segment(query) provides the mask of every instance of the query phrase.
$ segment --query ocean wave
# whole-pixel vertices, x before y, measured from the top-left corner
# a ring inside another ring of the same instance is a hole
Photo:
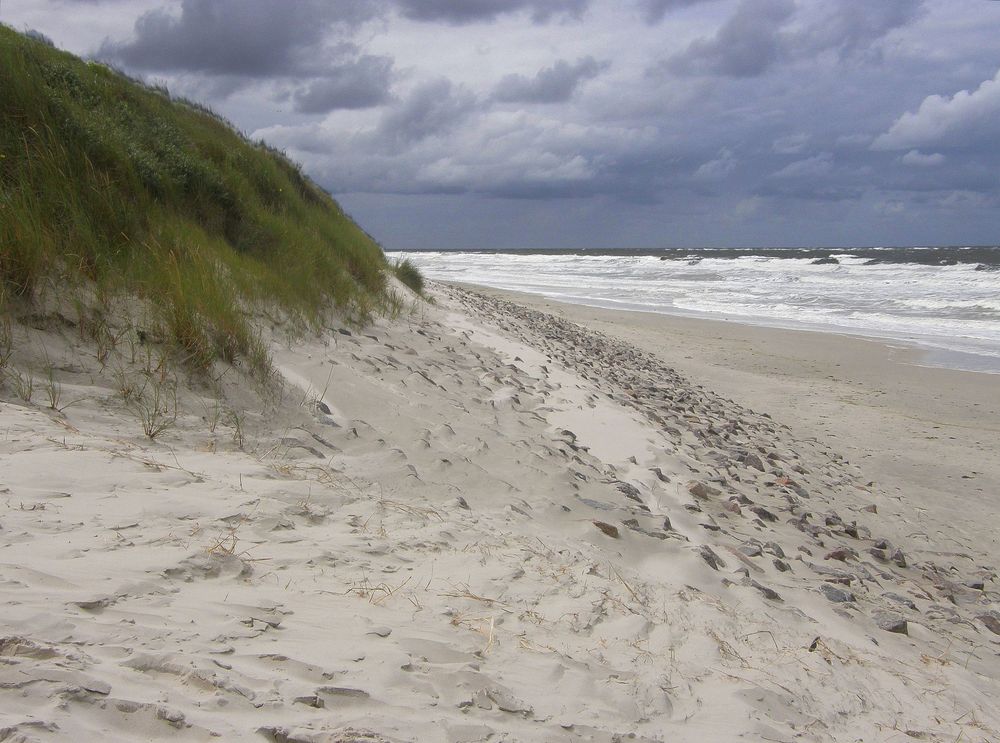
[[[1000,270],[984,270],[979,266],[1000,266],[1000,248],[926,248],[812,249],[755,251],[723,249],[671,251],[620,251],[452,252],[446,251],[406,253],[431,279],[460,281],[540,294],[570,302],[615,308],[710,317],[728,317],[743,322],[858,333],[919,343],[923,345],[991,356],[1000,356]],[[941,265],[943,251],[949,254],[948,265]],[[983,252],[987,252],[990,263],[982,263]],[[872,263],[875,253],[885,259]]]

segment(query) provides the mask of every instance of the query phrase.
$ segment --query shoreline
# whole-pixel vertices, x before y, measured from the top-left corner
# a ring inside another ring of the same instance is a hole
[[[798,438],[821,440],[859,466],[885,494],[898,500],[900,516],[919,521],[946,543],[955,542],[945,525],[962,520],[962,530],[977,534],[976,540],[1000,550],[995,521],[984,523],[964,515],[952,500],[939,495],[963,493],[993,502],[994,513],[1000,512],[1000,459],[995,454],[995,440],[1000,437],[1000,376],[920,364],[921,351],[868,337],[748,325],[736,322],[601,308],[563,302],[538,295],[449,282],[485,295],[506,299],[615,337],[657,356],[678,372],[714,392],[790,426]]]
[[[1000,375],[1000,358],[984,354],[947,348],[930,342],[888,335],[878,335],[868,331],[806,323],[795,325],[762,317],[737,315],[715,316],[711,313],[692,310],[658,311],[635,306],[610,306],[586,298],[564,299],[553,295],[452,280],[431,279],[439,283],[472,289],[493,291],[518,297],[520,303],[529,303],[536,299],[594,310],[601,310],[615,313],[636,314],[720,324],[798,333],[810,333],[876,342],[897,350],[910,353],[920,359],[909,362],[912,366],[923,366],[979,374]]]

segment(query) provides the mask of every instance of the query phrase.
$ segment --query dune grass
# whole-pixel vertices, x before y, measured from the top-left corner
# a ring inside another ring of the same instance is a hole
[[[422,296],[424,288],[424,279],[421,273],[414,263],[408,258],[399,258],[392,266],[394,273],[399,280],[417,294]]]
[[[331,307],[363,317],[392,303],[385,276],[390,268],[380,247],[342,211],[338,204],[279,152],[236,133],[224,120],[200,106],[171,98],[165,90],[146,87],[101,64],[86,62],[0,25],[0,295],[8,302],[30,303],[46,291],[93,285],[98,296],[135,295],[155,309],[159,334],[172,343],[192,366],[206,368],[216,360],[261,359],[262,348],[249,314],[254,309],[275,309],[306,325],[316,325]]]

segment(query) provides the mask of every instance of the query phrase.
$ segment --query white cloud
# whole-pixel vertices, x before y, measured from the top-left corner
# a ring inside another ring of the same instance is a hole
[[[946,159],[944,155],[940,153],[935,153],[925,154],[917,150],[911,150],[901,157],[900,159],[903,164],[921,167],[932,167],[940,165],[944,163]]]
[[[773,174],[776,178],[803,178],[824,176],[832,170],[833,164],[833,156],[829,153],[820,153],[818,155],[793,162]]]
[[[1000,70],[993,78],[985,81],[974,91],[963,90],[950,97],[931,95],[925,98],[916,112],[907,112],[900,116],[887,132],[878,137],[871,147],[876,150],[899,150],[930,146],[954,146],[1000,134]]]
[[[780,154],[798,154],[803,152],[811,138],[811,135],[804,133],[798,133],[776,139],[773,143],[772,148],[773,152]]]
[[[724,178],[732,173],[738,163],[731,150],[727,148],[723,148],[716,159],[704,163],[694,172],[694,177],[699,180],[716,180]]]

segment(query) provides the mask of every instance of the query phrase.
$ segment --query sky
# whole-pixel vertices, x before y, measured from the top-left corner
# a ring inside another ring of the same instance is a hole
[[[47,37],[62,49],[103,62],[209,106],[249,136],[285,150],[388,250],[419,248],[633,248],[727,246],[971,245],[1000,243],[1000,0],[0,0],[0,22]]]

